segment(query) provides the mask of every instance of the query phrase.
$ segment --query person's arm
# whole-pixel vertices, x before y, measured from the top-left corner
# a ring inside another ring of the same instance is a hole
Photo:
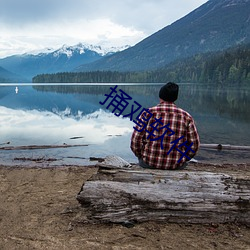
[[[199,136],[195,123],[193,119],[192,118],[188,126],[187,137],[187,139],[190,145],[192,142],[193,144],[191,148],[194,152],[194,153],[191,151],[189,151],[187,155],[191,158],[193,158],[196,154],[198,150],[200,145],[200,141]]]
[[[146,133],[145,129],[149,120],[152,115],[153,114],[148,111],[150,110],[144,110],[144,112],[136,119],[139,121],[135,121],[134,131],[133,131],[131,139],[131,143],[130,147],[133,153],[139,158],[141,158],[141,156],[142,150],[144,146],[144,142],[146,134]]]
[[[143,132],[139,132],[134,129],[131,139],[131,144],[130,146],[132,151],[135,155],[136,157],[141,158],[141,151],[143,147]]]

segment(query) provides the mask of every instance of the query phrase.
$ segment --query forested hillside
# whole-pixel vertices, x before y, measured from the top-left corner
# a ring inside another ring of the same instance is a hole
[[[250,11],[250,0],[210,0],[187,15],[146,38],[134,46],[119,53],[116,53],[111,56],[103,58],[92,63],[83,65],[75,69],[80,72],[103,70],[119,71],[121,72],[132,71],[139,71],[154,70],[164,66],[176,60],[187,58],[199,53],[204,53],[222,50],[241,44],[246,44],[250,42],[250,20],[249,15]]]
[[[152,82],[162,81],[165,77],[165,79],[171,79],[178,82],[189,82],[212,83],[230,83],[234,84],[250,83],[250,44],[248,44],[243,46],[231,48],[222,52],[201,54],[192,57],[185,60],[180,60],[152,73]]]
[[[217,83],[224,84],[250,84],[250,44],[248,44],[228,49],[224,51],[220,52],[207,53],[203,54],[198,54],[189,58],[177,61],[169,64],[165,67],[154,71],[134,72],[118,72],[104,71],[82,72],[77,73],[69,72],[53,74],[45,74],[39,75],[33,78],[34,83],[54,82],[55,83],[61,82],[62,83],[95,83],[93,82],[100,83],[108,82],[112,83],[119,82],[129,83],[134,82],[148,83],[172,81],[181,82]]]

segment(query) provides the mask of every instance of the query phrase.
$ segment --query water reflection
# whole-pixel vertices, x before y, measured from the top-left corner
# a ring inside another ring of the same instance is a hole
[[[69,163],[80,164],[74,161],[78,158],[101,157],[112,154],[116,154],[130,161],[136,161],[129,148],[130,138],[134,123],[128,119],[117,117],[100,104],[105,98],[105,94],[110,93],[110,85],[54,85],[18,86],[18,91],[16,95],[15,86],[0,86],[0,143],[10,141],[11,145],[50,144],[71,144],[77,142],[77,144],[86,143],[90,145],[89,147],[81,148],[24,152],[8,152],[0,151],[0,158],[6,162],[14,159],[17,153],[26,154],[38,155],[45,154],[50,157],[57,155],[61,160],[54,164],[62,164]],[[239,88],[230,87],[226,88],[193,84],[181,84],[177,104],[193,115],[197,125],[202,143],[217,143],[237,145],[250,145],[250,133],[249,129],[250,117],[249,106],[250,108],[249,88]],[[157,104],[160,85],[120,85],[119,87],[133,98],[137,102],[146,108]],[[197,159],[203,161],[230,161],[234,160],[250,161],[250,152],[220,152],[200,150]],[[130,113],[132,102],[123,113]],[[78,139],[73,142],[72,137]]]
[[[205,86],[203,85],[189,85],[185,86],[182,86],[182,90],[180,94],[179,102],[180,106],[186,107],[193,112],[200,112],[208,114],[216,114],[222,117],[230,117],[241,121],[250,122],[250,114],[249,110],[250,104],[249,88],[225,87],[216,87],[212,85]]]
[[[237,87],[208,85],[194,84],[181,84],[180,87],[179,97],[177,103],[180,106],[193,113],[197,112],[217,114],[223,116],[227,116],[238,119],[243,121],[250,122],[250,113],[249,109],[250,105],[250,88],[244,87]],[[91,95],[92,98],[102,96],[110,91],[108,85],[82,86],[77,85],[69,86],[64,85],[62,86],[48,86],[45,85],[41,86],[33,86],[36,90],[44,92],[51,92],[69,94],[77,94],[76,97],[83,102],[87,95]],[[120,88],[127,93],[129,93],[134,99],[145,107],[149,107],[158,103],[158,95],[159,89],[162,84],[155,85],[121,85]]]
[[[112,136],[121,136],[132,131],[130,122],[126,119],[118,118],[111,113],[108,113],[101,110],[94,112],[94,113],[83,116],[81,112],[76,115],[72,114],[69,108],[61,112],[57,112],[55,113],[47,111],[29,110],[16,110],[3,107],[0,107],[1,121],[1,129],[0,136],[2,141],[10,141],[12,145],[24,145],[65,144],[72,144],[73,139],[81,140],[81,143],[90,144],[102,144]]]

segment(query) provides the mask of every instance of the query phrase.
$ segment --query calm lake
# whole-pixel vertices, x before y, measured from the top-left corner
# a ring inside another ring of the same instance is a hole
[[[110,97],[103,106],[99,103],[104,102],[111,91],[110,87],[115,87],[115,85],[105,84],[75,84],[46,84],[42,85],[20,84],[0,84],[0,147],[36,145],[85,145],[77,147],[24,150],[0,150],[0,165],[26,165],[59,166],[73,164],[77,165],[96,164],[89,161],[89,157],[104,157],[108,155],[117,155],[130,162],[138,162],[130,150],[130,139],[134,124],[129,118],[117,117],[113,112],[114,106],[110,105],[110,109],[105,109],[111,101]],[[179,97],[176,104],[190,113],[194,117],[200,135],[201,143],[212,143],[250,146],[250,87],[219,87],[196,84],[180,84]],[[129,114],[133,105],[135,110],[137,103],[146,108],[157,104],[159,88],[164,84],[118,84],[117,93],[121,95],[120,89],[130,96],[129,105],[122,114]],[[243,163],[250,162],[250,151],[225,151],[209,150],[201,148],[195,159],[201,162],[226,163],[236,162]],[[136,119],[135,113],[132,119]],[[39,158],[39,162],[34,162]]]

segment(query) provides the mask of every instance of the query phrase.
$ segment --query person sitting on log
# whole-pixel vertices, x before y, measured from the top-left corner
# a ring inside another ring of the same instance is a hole
[[[156,106],[143,110],[138,117],[132,134],[130,147],[133,152],[139,161],[139,165],[144,168],[159,169],[183,169],[187,166],[187,162],[195,156],[199,148],[200,142],[196,126],[194,120],[190,114],[177,106],[174,102],[178,99],[179,86],[175,83],[169,82],[160,88],[159,95],[160,103]]]

